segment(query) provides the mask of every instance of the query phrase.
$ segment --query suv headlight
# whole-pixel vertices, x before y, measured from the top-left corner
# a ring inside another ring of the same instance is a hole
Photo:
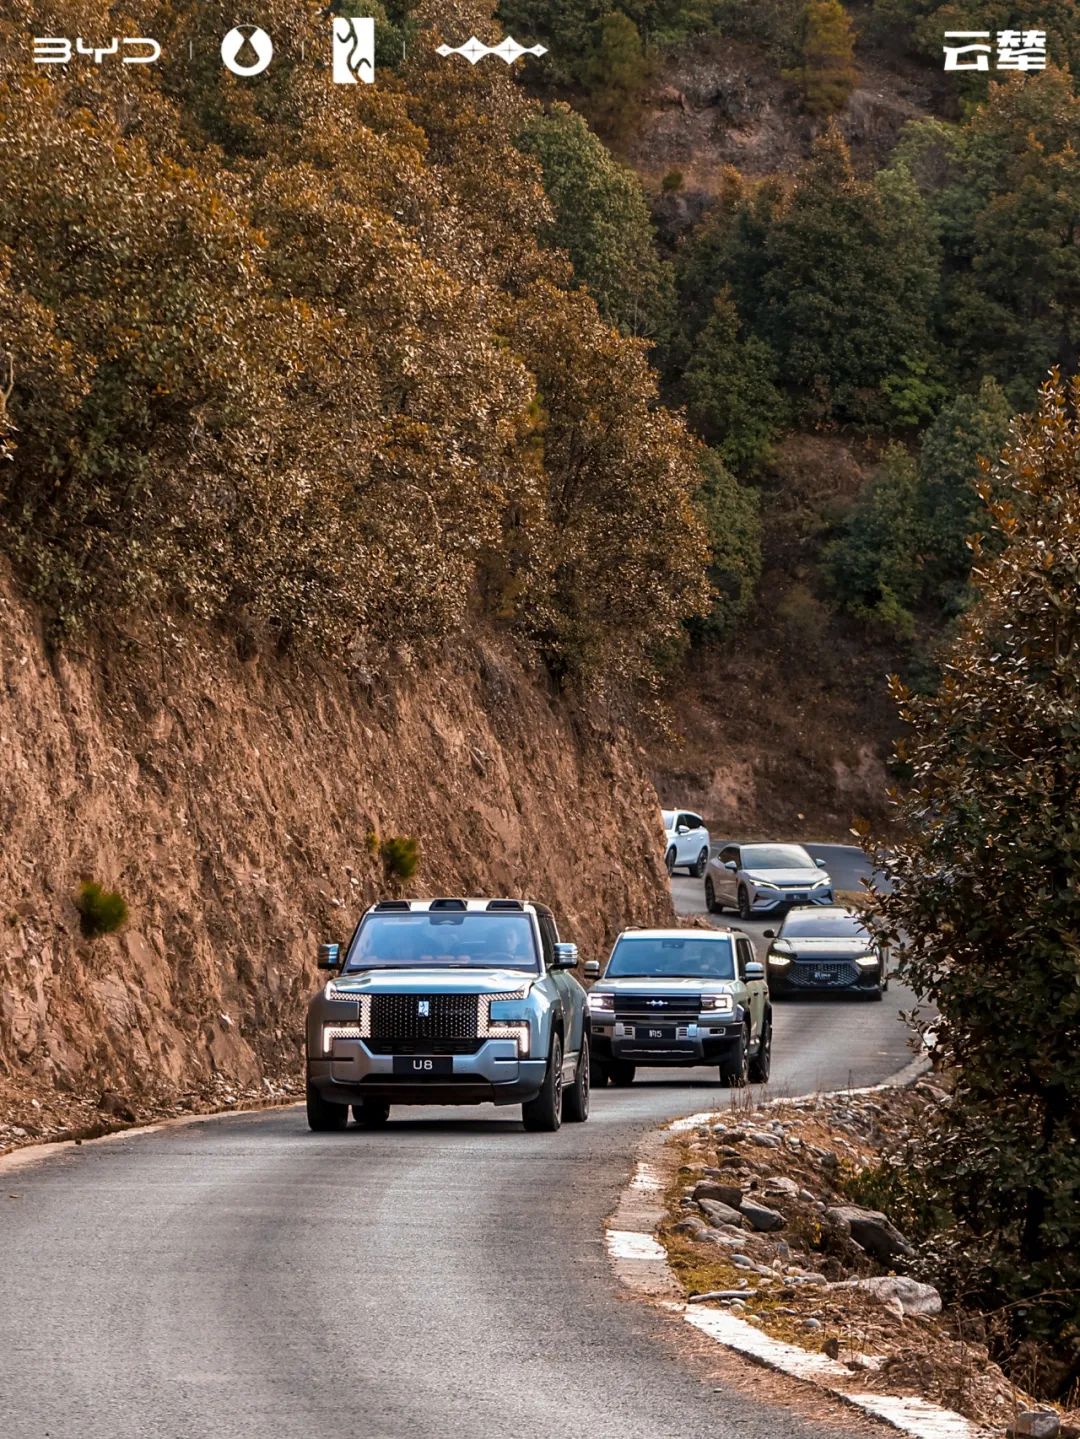
[[[729,1014],[734,1012],[734,1002],[732,996],[728,994],[720,994],[716,995],[703,995],[701,1001],[701,1011],[715,1011]]]
[[[856,957],[856,964],[860,967],[865,968],[878,967],[880,963],[880,959],[876,954],[867,954]]]
[[[761,890],[765,889],[772,890],[778,890],[778,885],[768,881],[753,879],[750,882],[756,889]]]
[[[332,1055],[333,1043],[335,1039],[359,1040],[362,1036],[361,1026],[356,1023],[336,1023],[322,1025],[322,1048],[324,1056]]]
[[[588,1005],[591,1012],[601,1011],[614,1012],[614,995],[607,992],[598,992],[593,990],[588,993]]]
[[[815,883],[811,887],[815,889],[831,886],[831,880],[828,876],[824,876],[815,881]]]
[[[497,995],[482,998],[478,1020],[479,1037],[484,1039],[493,1038],[507,1038],[516,1040],[518,1057],[528,1057],[530,1050],[530,1030],[528,1020],[521,1012],[521,1003]]]

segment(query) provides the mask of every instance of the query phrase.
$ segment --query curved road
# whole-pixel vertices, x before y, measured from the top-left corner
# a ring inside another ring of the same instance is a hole
[[[499,1439],[615,1436],[621,1439],[823,1439],[852,1432],[846,1420],[809,1418],[719,1381],[691,1351],[682,1325],[619,1291],[604,1251],[602,1225],[627,1177],[638,1138],[666,1118],[727,1101],[725,1093],[696,1073],[653,1070],[630,1090],[598,1093],[589,1123],[548,1135],[524,1134],[513,1109],[397,1110],[384,1132],[309,1135],[300,1107],[233,1117],[59,1151],[29,1164],[1,1163],[0,1430],[8,1439],[329,1439]],[[795,1093],[886,1079],[911,1058],[896,1010],[910,998],[896,991],[882,1005],[835,1001],[777,1007],[772,1093]]]

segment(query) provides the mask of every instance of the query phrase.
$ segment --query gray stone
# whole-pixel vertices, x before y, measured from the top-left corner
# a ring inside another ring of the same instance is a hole
[[[693,1304],[719,1300],[744,1300],[757,1291],[749,1289],[741,1290],[726,1290],[710,1291],[689,1295],[687,1302]]]
[[[826,1210],[826,1218],[851,1237],[865,1252],[882,1262],[888,1262],[897,1254],[909,1255],[913,1250],[901,1234],[884,1214],[854,1206],[836,1206]]]
[[[745,1224],[739,1211],[731,1206],[716,1199],[704,1198],[697,1201],[701,1209],[711,1223],[718,1225],[729,1225],[734,1227],[743,1228]]]
[[[695,1186],[692,1193],[694,1200],[699,1201],[706,1199],[718,1202],[737,1211],[742,1201],[743,1192],[740,1186],[713,1180],[703,1180]]]
[[[881,1276],[847,1280],[829,1286],[833,1290],[854,1289],[869,1293],[891,1308],[899,1305],[902,1316],[925,1316],[941,1314],[942,1302],[939,1292],[932,1286],[904,1276]],[[1031,1439],[1041,1439],[1040,1435]]]
[[[751,1142],[760,1147],[773,1148],[779,1148],[781,1145],[781,1139],[775,1134],[762,1132],[754,1132],[748,1136]]]
[[[741,1253],[733,1253],[729,1257],[731,1263],[738,1267],[742,1268],[757,1269],[755,1262],[747,1256]]]
[[[744,1198],[741,1208],[741,1213],[755,1230],[759,1232],[771,1232],[785,1227],[786,1221],[783,1215],[767,1206]]]
[[[799,1185],[789,1177],[780,1175],[768,1175],[764,1181],[764,1188],[767,1193],[780,1193],[795,1197],[799,1195]]]
[[[708,1228],[704,1221],[697,1215],[692,1215],[680,1220],[672,1226],[673,1232],[695,1238],[708,1234]]]
[[[802,1328],[812,1331],[820,1330],[822,1327],[822,1322],[812,1317],[804,1320],[802,1324]]]
[[[1059,1415],[1052,1411],[1037,1410],[1019,1412],[1008,1432],[1020,1439],[1056,1439],[1060,1432],[1061,1424]]]

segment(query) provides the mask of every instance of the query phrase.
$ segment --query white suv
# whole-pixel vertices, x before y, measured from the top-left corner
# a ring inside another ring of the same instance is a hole
[[[661,811],[665,832],[665,865],[670,875],[677,866],[684,866],[691,875],[700,878],[704,876],[710,853],[710,835],[701,817],[695,813],[684,810],[666,809]]]

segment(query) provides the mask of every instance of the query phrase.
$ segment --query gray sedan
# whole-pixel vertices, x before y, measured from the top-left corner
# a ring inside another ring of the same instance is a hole
[[[830,905],[834,902],[833,883],[821,860],[814,861],[800,844],[755,843],[726,845],[708,861],[705,877],[705,905],[711,913],[721,913],[726,908],[735,908],[744,920],[756,914],[774,913],[794,905]]]

